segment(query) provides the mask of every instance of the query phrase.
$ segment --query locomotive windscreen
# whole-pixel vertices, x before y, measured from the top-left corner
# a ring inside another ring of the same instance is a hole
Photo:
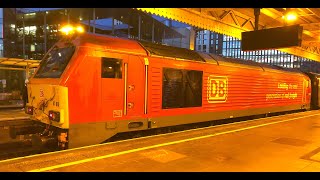
[[[185,59],[189,60],[200,61],[206,61],[196,52],[188,49],[175,47],[157,44],[149,42],[141,41],[139,41],[143,46],[146,49],[152,54],[155,55],[169,57]]]
[[[70,60],[75,50],[75,46],[68,46],[70,47],[58,48],[53,48],[44,58],[41,62],[40,65],[39,69],[35,75],[34,77],[37,78],[60,78],[60,77]]]

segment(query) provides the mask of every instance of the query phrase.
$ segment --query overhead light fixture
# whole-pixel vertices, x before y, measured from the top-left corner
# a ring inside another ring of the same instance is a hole
[[[298,15],[297,14],[296,12],[292,11],[287,11],[284,15],[283,17],[282,15],[282,18],[289,22],[295,21],[296,20]]]

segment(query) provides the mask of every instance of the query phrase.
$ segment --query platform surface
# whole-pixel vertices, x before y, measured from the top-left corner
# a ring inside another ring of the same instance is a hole
[[[25,113],[24,109],[20,108],[0,108],[0,144],[12,141],[12,140],[9,136],[9,130],[8,132],[9,126],[22,125],[29,123],[30,123],[30,115],[29,115]]]
[[[0,122],[3,121],[11,120],[22,119],[28,119],[30,116],[29,115],[25,113],[24,109],[20,108],[9,109],[5,108],[7,109],[0,109]]]
[[[251,120],[250,121],[186,131],[169,134],[152,136],[80,148],[26,157],[0,161],[0,172],[58,172],[320,172],[320,110],[311,111],[273,117]]]

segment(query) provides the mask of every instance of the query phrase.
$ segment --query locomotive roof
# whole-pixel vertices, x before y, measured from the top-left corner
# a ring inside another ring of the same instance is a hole
[[[241,64],[254,67],[259,67],[265,70],[268,69],[280,70],[285,71],[293,72],[297,72],[301,73],[301,71],[297,69],[289,68],[285,68],[280,66],[272,65],[265,64],[252,61],[253,60],[246,60],[242,59],[234,58],[223,57],[218,55],[213,54],[209,54],[212,58],[219,62],[224,62],[236,64]]]
[[[288,68],[284,68],[279,66],[263,64],[249,60],[240,59],[223,57],[218,55],[201,52],[194,51],[189,49],[170,46],[152,43],[151,42],[141,41],[124,38],[115,37],[106,35],[86,33],[82,36],[80,44],[85,44],[89,43],[91,47],[92,46],[101,46],[107,49],[111,49],[124,52],[147,55],[148,52],[151,55],[155,55],[159,56],[177,58],[196,61],[205,62],[209,62],[217,64],[217,65],[226,64],[244,65],[259,68],[264,70],[271,69],[285,71],[301,73],[301,71],[296,69]]]
[[[80,36],[80,45],[88,45],[91,47],[95,47],[107,49],[110,49],[121,52],[131,52],[137,54],[147,55],[146,51],[141,46],[138,42],[130,39],[116,37],[105,35],[89,33],[85,33]]]
[[[141,45],[151,53],[151,55],[155,55],[167,57],[177,58],[190,60],[197,61],[205,61],[196,51],[188,50],[190,49],[176,47],[158,44],[153,43],[144,41],[139,41]]]

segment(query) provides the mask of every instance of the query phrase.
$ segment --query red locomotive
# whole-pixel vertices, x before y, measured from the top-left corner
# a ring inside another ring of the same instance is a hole
[[[34,142],[45,144],[54,143],[61,149],[71,148],[101,143],[118,133],[123,132],[142,130],[229,118],[310,108],[311,90],[310,78],[302,72],[291,70],[287,70],[248,61],[230,59],[190,50],[145,42],[100,35],[86,33],[79,35],[73,35],[58,42],[50,49],[43,59],[38,69],[31,79],[28,85],[28,103],[26,109],[26,113],[30,114],[35,123],[33,126],[12,131],[13,136],[20,134],[33,134]]]

